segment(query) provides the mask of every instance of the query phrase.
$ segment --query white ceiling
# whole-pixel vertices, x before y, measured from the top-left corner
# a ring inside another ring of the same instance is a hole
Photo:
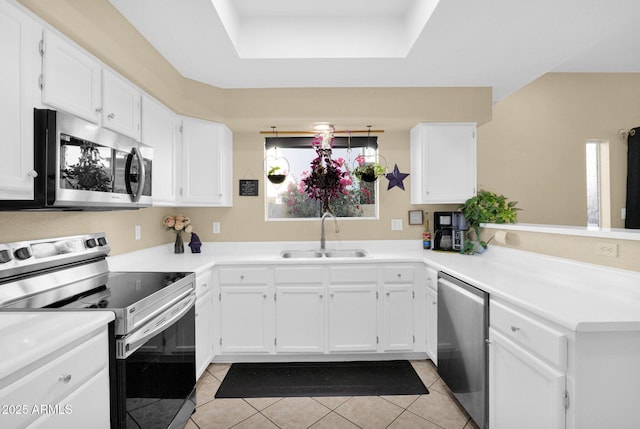
[[[547,72],[640,72],[640,0],[322,0],[109,0],[181,74],[189,78],[223,88],[332,87],[409,87],[488,86],[493,88],[495,102]]]

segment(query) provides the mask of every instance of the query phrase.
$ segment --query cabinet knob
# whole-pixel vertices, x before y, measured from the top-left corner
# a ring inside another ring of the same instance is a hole
[[[103,109],[100,107],[99,107],[95,109],[95,113],[98,114],[102,113]]]
[[[397,273],[397,277],[400,278],[401,278],[402,274],[401,273]]]
[[[387,296],[390,296],[390,292],[388,290],[386,293]]]
[[[437,301],[432,301],[432,305],[437,305]]]
[[[514,332],[514,333],[519,331],[521,329],[518,327],[513,325],[510,327],[512,332]]]
[[[32,170],[27,173],[28,178],[29,177],[34,178],[38,177],[38,172],[36,170]]]
[[[240,275],[240,279],[243,280],[244,279],[244,275]]]
[[[330,296],[331,297],[333,298],[334,297],[334,293],[331,293]]]
[[[323,298],[323,294],[319,294],[319,298],[322,299]]]
[[[263,294],[263,298],[267,298],[267,294]]]
[[[72,376],[71,374],[64,373],[60,375],[59,380],[60,381],[64,383],[68,383],[71,380]]]
[[[115,118],[115,114],[114,113],[110,113],[107,117],[112,120]]]

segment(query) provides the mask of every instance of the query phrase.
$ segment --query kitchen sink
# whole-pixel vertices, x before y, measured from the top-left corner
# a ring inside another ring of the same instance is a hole
[[[310,259],[326,257],[329,258],[359,258],[368,256],[367,252],[361,249],[336,249],[332,250],[288,250],[281,252],[281,257],[288,259]]]
[[[320,258],[324,254],[317,250],[289,250],[281,252],[281,257],[284,258],[296,259],[299,258]]]
[[[324,253],[326,257],[331,258],[357,258],[366,257],[367,255],[366,251],[359,249],[342,249],[338,250],[328,250]]]

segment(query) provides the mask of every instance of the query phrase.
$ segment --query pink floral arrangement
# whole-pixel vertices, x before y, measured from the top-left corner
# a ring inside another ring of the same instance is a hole
[[[169,230],[179,232],[183,231],[189,233],[191,233],[193,229],[190,218],[186,217],[182,215],[175,215],[173,216],[165,216],[162,222],[166,229]]]
[[[311,171],[303,173],[303,177],[300,183],[301,187],[310,198],[323,201],[323,211],[327,210],[329,201],[335,198],[341,193],[348,194],[347,186],[352,184],[351,178],[346,168],[344,159],[340,158],[335,160],[331,159],[331,149],[323,149],[321,144],[326,144],[326,139],[324,143],[313,143],[318,156],[310,163]],[[314,142],[322,140],[314,139]]]

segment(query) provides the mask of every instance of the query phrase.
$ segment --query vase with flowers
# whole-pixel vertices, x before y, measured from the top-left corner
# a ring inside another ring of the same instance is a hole
[[[341,158],[335,160],[331,158],[333,139],[333,132],[316,135],[312,142],[312,145],[316,151],[317,157],[313,159],[310,165],[311,171],[302,179],[302,183],[305,193],[311,198],[322,202],[322,213],[333,213],[330,204],[331,200],[335,199],[341,194],[347,193],[347,186],[351,185],[351,180],[343,159]]]
[[[167,230],[172,231],[176,233],[176,238],[174,246],[174,253],[184,253],[184,243],[181,234],[183,231],[187,233],[191,233],[193,229],[190,218],[186,217],[182,215],[172,215],[163,217],[163,224]]]

